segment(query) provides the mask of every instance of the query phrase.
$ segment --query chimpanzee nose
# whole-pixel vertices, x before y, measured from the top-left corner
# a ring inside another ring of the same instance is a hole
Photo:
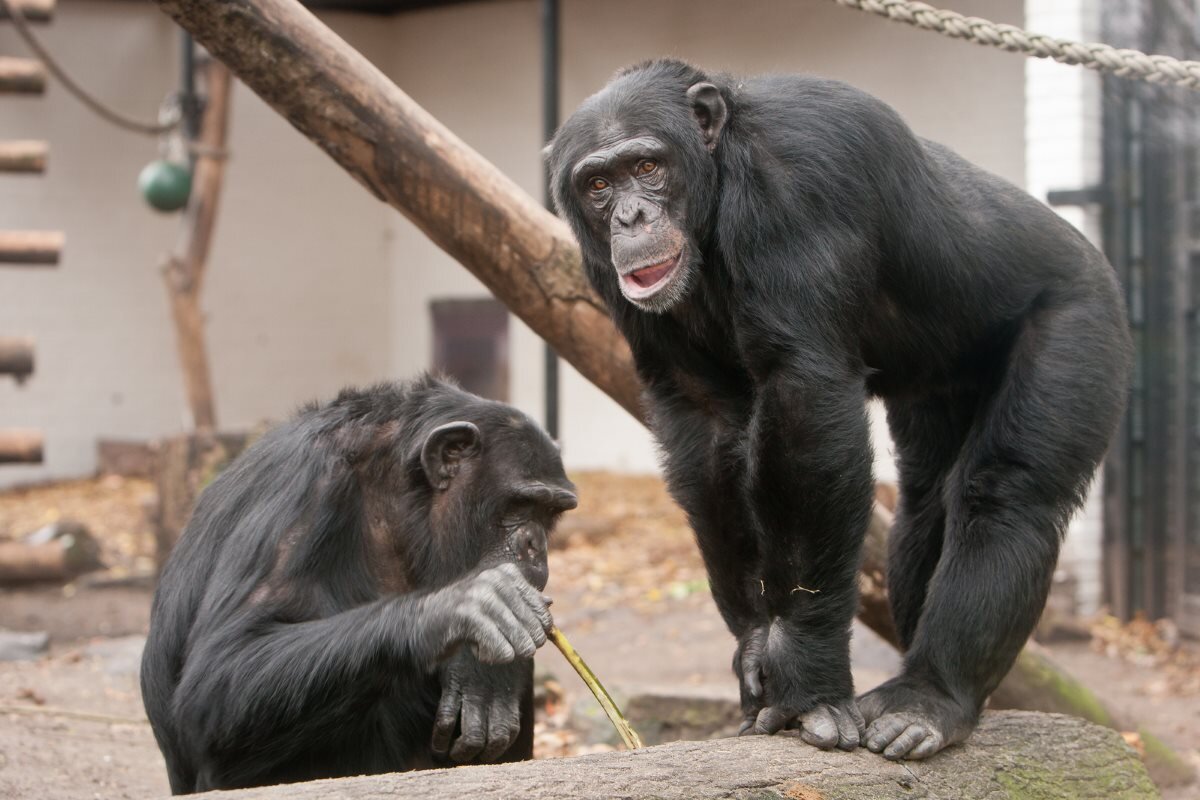
[[[545,533],[541,529],[523,528],[514,535],[511,545],[518,567],[529,582],[540,591],[545,588],[548,579],[547,544]]]
[[[645,220],[645,215],[643,207],[640,203],[628,203],[618,208],[614,213],[614,218],[620,227],[626,229],[631,228]]]

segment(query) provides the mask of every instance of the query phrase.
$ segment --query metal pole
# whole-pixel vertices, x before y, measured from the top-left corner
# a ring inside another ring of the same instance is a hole
[[[185,30],[181,32],[180,108],[183,134],[187,142],[192,142],[197,138],[199,131],[199,117],[200,103],[196,91],[195,68],[195,50],[193,38],[189,32]]]
[[[543,144],[549,142],[557,128],[559,116],[560,29],[558,0],[541,0],[543,89]],[[559,439],[559,359],[550,344],[546,342],[544,349],[545,429],[553,439]],[[549,170],[544,171],[544,204],[552,210]]]

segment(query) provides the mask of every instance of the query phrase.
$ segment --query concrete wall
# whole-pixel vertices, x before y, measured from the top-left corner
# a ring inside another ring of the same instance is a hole
[[[311,397],[331,395],[340,385],[408,375],[428,364],[432,348],[429,299],[484,295],[484,289],[400,216],[373,199],[243,87],[237,87],[232,122],[232,152],[205,297],[220,422],[231,429],[278,417]],[[48,442],[45,466],[0,469],[0,485],[90,472],[98,436],[146,438],[183,430],[185,409],[158,264],[174,240],[178,220],[149,212],[133,188],[138,169],[157,154],[155,142],[112,130],[55,87],[43,99],[0,99],[0,138],[49,138],[51,170],[45,178],[0,177],[0,226],[62,228],[68,235],[67,251],[58,270],[0,270],[0,333],[38,336],[38,372],[24,389],[0,381],[0,425],[42,427]],[[923,134],[946,143],[982,165],[1020,184],[1025,176],[1023,61],[1015,56],[958,42],[816,0],[657,2],[564,0],[563,108],[572,108],[622,65],[657,55],[679,55],[711,68],[743,72],[793,69],[844,78],[887,99]],[[332,15],[324,18],[426,107],[529,191],[541,196],[538,10],[534,0],[498,0],[383,18]],[[156,9],[144,3],[61,0],[58,17],[41,35],[69,69],[104,100],[132,114],[151,116],[176,79],[176,31]],[[648,437],[625,413],[567,368],[562,385],[564,447],[570,466],[652,470],[656,460]],[[540,341],[514,320],[511,387],[514,403],[539,416],[543,398]],[[1021,0],[959,0],[941,4],[966,13],[1019,24],[1023,13]],[[0,27],[0,54],[25,52],[10,30]]]

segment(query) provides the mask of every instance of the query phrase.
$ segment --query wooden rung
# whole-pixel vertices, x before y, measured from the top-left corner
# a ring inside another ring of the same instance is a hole
[[[0,141],[0,172],[41,173],[45,171],[48,152],[48,144],[42,141],[30,140],[15,140],[13,141]]]
[[[58,263],[65,237],[61,231],[0,231],[0,264],[54,265]]]
[[[40,431],[28,429],[0,429],[0,464],[12,464],[16,463],[39,464],[43,462],[43,437]]]
[[[43,94],[46,86],[46,70],[41,62],[33,59],[0,56],[0,94]]]
[[[16,377],[19,381],[23,380],[34,372],[34,359],[35,345],[33,337],[0,337],[0,374],[6,374]]]
[[[9,0],[10,4],[14,5],[26,20],[32,22],[48,22],[53,18],[56,4],[56,0]],[[0,5],[0,20],[8,20],[7,10]]]

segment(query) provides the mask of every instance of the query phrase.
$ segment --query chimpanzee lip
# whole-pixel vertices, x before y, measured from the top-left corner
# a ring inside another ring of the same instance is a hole
[[[682,251],[669,258],[625,273],[621,277],[626,295],[635,299],[648,298],[656,293],[666,285],[677,270]]]

